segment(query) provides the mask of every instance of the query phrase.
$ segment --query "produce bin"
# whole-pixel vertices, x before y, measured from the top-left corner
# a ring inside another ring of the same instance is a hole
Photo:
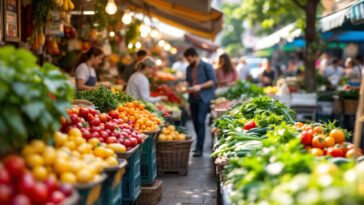
[[[168,175],[187,175],[188,169],[188,163],[190,154],[190,150],[193,140],[189,136],[186,140],[180,141],[157,141],[157,168],[159,176]]]
[[[159,180],[157,180],[150,186],[143,186],[141,189],[141,194],[138,200],[138,205],[157,205],[160,200],[161,200],[162,196],[162,185],[163,181]]]
[[[122,178],[125,172],[126,164],[127,166],[127,161],[124,159],[118,159],[119,161],[119,165],[115,167],[111,168],[107,168],[106,167],[105,172],[108,176],[108,177],[104,182],[102,186],[102,205],[117,205],[121,204],[122,200]]]
[[[141,191],[141,182],[140,163],[141,151],[139,147],[139,146],[135,149],[133,149],[133,154],[129,155],[128,162],[128,166],[127,164],[126,169],[122,182],[122,204],[131,204],[135,202],[139,196]]]
[[[156,144],[155,139],[157,132],[153,133],[149,133],[147,138],[141,146],[141,181],[142,185],[149,185],[153,184],[157,176],[157,170],[156,149]]]
[[[100,205],[102,204],[102,200],[101,193],[102,183],[106,180],[107,176],[108,175],[104,174],[96,181],[91,183],[85,184],[76,184],[75,187],[79,193],[80,197],[80,199],[78,205]]]

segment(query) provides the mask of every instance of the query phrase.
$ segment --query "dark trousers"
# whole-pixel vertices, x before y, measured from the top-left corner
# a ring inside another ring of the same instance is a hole
[[[198,99],[190,101],[190,107],[191,115],[195,130],[197,137],[196,150],[203,151],[204,140],[205,138],[205,133],[206,117],[209,111],[209,109],[210,103],[206,103],[200,99]]]

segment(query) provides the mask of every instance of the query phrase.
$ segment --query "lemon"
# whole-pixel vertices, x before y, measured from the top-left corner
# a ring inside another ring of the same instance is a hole
[[[167,137],[166,135],[162,134],[160,135],[159,136],[159,140],[162,141],[166,141]]]
[[[81,183],[86,183],[92,181],[94,177],[94,172],[89,169],[82,169],[77,172],[77,181]]]
[[[46,147],[46,148],[43,154],[43,157],[45,165],[49,165],[54,164],[54,163],[56,159],[56,152],[54,148],[52,147]]]
[[[68,133],[71,138],[75,138],[82,137],[82,135],[81,131],[77,128],[71,128]]]
[[[74,150],[76,147],[76,143],[72,141],[69,141],[65,143],[65,147],[69,148],[70,150]]]
[[[44,160],[43,159],[40,155],[36,154],[33,154],[26,157],[26,162],[28,165],[29,166],[33,168],[37,166],[40,166],[44,164]]]
[[[61,174],[61,178],[60,179],[62,183],[76,184],[75,183],[77,182],[77,178],[76,178],[75,174],[68,172],[63,173]]]
[[[67,135],[60,132],[56,132],[54,135],[54,139],[57,147],[62,146],[68,141],[68,137]]]
[[[92,165],[94,168],[95,173],[101,173],[102,172],[104,167],[104,163],[102,162],[94,162]]]
[[[107,149],[108,148],[112,150],[116,153],[122,153],[126,152],[126,147],[124,145],[116,143],[112,143],[112,144],[107,145]]]
[[[107,163],[109,167],[113,167],[118,165],[118,160],[114,157],[108,157],[106,160]]]
[[[108,154],[105,148],[103,147],[97,147],[94,151],[94,155],[97,157],[103,158],[107,157],[107,153]]]
[[[75,142],[76,146],[82,145],[82,144],[86,143],[86,140],[85,139],[81,137],[78,137],[73,140]]]
[[[104,157],[108,157],[115,156],[115,154],[113,150],[109,148],[105,148],[106,156]]]
[[[23,148],[22,152],[23,156],[27,156],[33,154],[37,153],[36,152],[34,148],[29,145],[27,145]]]
[[[33,175],[36,180],[41,181],[45,180],[47,178],[48,174],[48,172],[46,168],[42,166],[38,166],[34,168],[32,172]]]
[[[166,137],[166,141],[172,141],[173,139],[174,138],[170,135],[167,135]]]
[[[40,140],[33,140],[30,145],[36,153],[40,154],[44,152],[46,146],[44,142]]]
[[[59,174],[61,174],[69,171],[70,169],[70,162],[65,159],[61,158],[59,159],[57,159],[54,166],[54,170]]]
[[[96,138],[91,138],[93,139],[89,139],[88,142],[88,143],[92,145],[93,148],[97,147],[99,145],[100,141]]]
[[[81,144],[77,149],[78,152],[82,154],[90,154],[92,152],[92,148],[91,145],[87,144]]]
[[[82,168],[82,166],[80,162],[81,161],[73,161],[69,163],[69,171],[70,171],[75,173]]]

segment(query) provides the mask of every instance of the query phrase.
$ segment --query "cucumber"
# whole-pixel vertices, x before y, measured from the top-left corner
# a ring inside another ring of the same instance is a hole
[[[259,136],[264,135],[266,134],[267,130],[267,128],[256,127],[256,128],[251,129],[247,131],[247,133],[251,134],[255,133],[253,134],[258,134]]]
[[[339,166],[343,164],[345,164],[351,162],[351,160],[346,158],[340,157],[335,157],[337,158],[333,158],[329,159],[329,161]]]

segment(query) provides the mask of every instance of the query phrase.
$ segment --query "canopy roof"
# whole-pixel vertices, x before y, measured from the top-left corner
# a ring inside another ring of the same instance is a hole
[[[215,9],[210,7],[211,0],[201,0],[197,1],[193,0],[186,0],[182,1],[172,0],[130,0],[125,2],[130,10],[137,12],[143,13],[152,17],[154,17],[163,22],[186,31],[190,33],[207,39],[214,40],[217,34],[221,31],[222,27],[223,19],[223,14],[219,11]]]

